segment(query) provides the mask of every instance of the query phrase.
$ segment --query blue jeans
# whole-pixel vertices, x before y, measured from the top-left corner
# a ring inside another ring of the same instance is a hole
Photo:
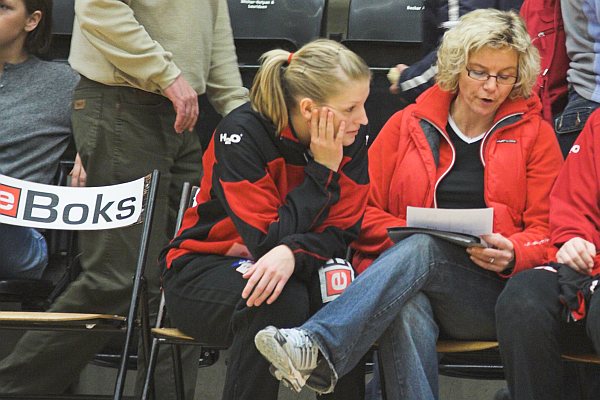
[[[568,98],[568,102],[563,112],[556,117],[554,123],[555,132],[564,158],[567,156],[574,142],[583,128],[588,118],[593,111],[600,106],[599,103],[586,99],[578,94],[572,87],[569,87]]]
[[[23,227],[4,224],[0,224],[0,278],[17,278],[40,279],[48,261],[47,245],[44,237],[36,230],[32,228]]]
[[[379,400],[383,399],[379,364],[383,365],[386,394],[388,399],[401,398],[415,399],[437,397],[438,379],[437,368],[437,354],[429,354],[433,344],[434,352],[439,330],[434,320],[433,312],[427,296],[420,291],[404,305],[399,316],[393,322],[379,341],[373,377],[366,390],[366,400]],[[397,379],[393,371],[403,368],[403,365],[411,365],[416,368],[409,376],[405,375],[402,381],[388,381],[388,379]],[[385,367],[394,364],[393,368]],[[423,393],[427,393],[427,397],[423,397]],[[401,364],[397,361],[401,360]]]
[[[483,269],[471,262],[465,249],[442,240],[419,234],[407,238],[385,252],[362,274],[352,283],[340,297],[318,312],[302,326],[317,343],[330,368],[317,378],[316,382],[328,382],[332,387],[339,377],[350,371],[375,342],[379,343],[388,399],[438,399],[438,380],[436,344],[439,329],[444,336],[460,339],[495,339],[495,303],[505,284],[504,280],[494,273]]]

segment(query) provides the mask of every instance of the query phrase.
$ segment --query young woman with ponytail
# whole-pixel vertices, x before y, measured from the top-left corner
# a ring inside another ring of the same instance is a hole
[[[165,265],[164,288],[169,315],[179,329],[202,342],[230,347],[228,367],[223,399],[277,399],[278,381],[270,375],[268,363],[254,347],[254,334],[269,325],[292,327],[303,322],[330,298],[321,289],[320,269],[329,260],[344,257],[348,245],[357,237],[366,205],[368,188],[365,102],[369,94],[370,72],[363,60],[339,43],[323,39],[309,43],[293,54],[279,49],[265,53],[251,89],[251,102],[234,110],[218,126],[203,159],[204,174],[197,200],[198,205],[187,209],[181,231],[163,253],[162,261]],[[348,375],[349,383],[328,398],[362,399],[364,378],[359,367],[355,375]]]

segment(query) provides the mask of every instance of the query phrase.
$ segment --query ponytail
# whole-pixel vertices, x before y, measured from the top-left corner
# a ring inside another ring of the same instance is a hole
[[[275,125],[277,136],[289,123],[289,113],[301,98],[307,97],[318,103],[326,103],[327,99],[340,93],[347,88],[349,82],[365,79],[370,79],[371,75],[368,66],[360,57],[339,43],[328,39],[319,39],[305,45],[294,53],[279,49],[266,52],[260,58],[261,65],[255,77],[250,93],[252,107]]]

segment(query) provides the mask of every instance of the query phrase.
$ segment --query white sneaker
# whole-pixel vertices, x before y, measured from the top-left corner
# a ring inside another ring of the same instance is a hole
[[[291,386],[296,392],[300,392],[312,372],[316,368],[319,352],[318,347],[308,335],[306,332],[300,329],[278,329],[272,326],[259,331],[255,337],[255,344],[260,353],[271,363],[274,368],[270,369],[275,378],[284,382],[288,387]]]

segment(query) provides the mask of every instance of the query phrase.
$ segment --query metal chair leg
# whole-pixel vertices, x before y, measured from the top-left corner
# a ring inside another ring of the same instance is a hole
[[[181,353],[180,346],[177,344],[172,344],[171,346],[173,358],[173,364],[175,379],[176,396],[177,400],[185,400],[185,396],[183,376],[182,368]]]
[[[152,344],[150,354],[147,365],[146,374],[142,391],[141,400],[155,400],[154,373],[156,366],[160,344],[159,339],[155,338],[152,340]]]

